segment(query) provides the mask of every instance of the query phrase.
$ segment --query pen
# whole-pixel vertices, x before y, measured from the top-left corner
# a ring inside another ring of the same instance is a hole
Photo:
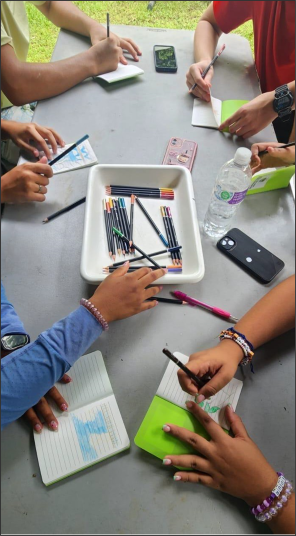
[[[225,48],[225,44],[223,44],[223,45],[218,53],[217,53],[209,64],[202,73],[201,75],[202,79],[204,79],[211,67],[212,66],[213,66],[216,61],[220,56],[224,50]],[[196,82],[192,87],[190,91],[193,91],[197,86]]]
[[[193,306],[199,306],[209,310],[220,317],[228,319],[229,321],[234,323],[238,322],[238,319],[234,317],[228,312],[216,307],[211,306],[203,302],[193,298],[180,291],[174,291],[173,293],[177,298],[187,302],[188,303]]]
[[[86,201],[86,197],[84,197],[82,198],[70,205],[54,213],[43,220],[43,223],[47,223],[52,220],[61,215],[69,211],[82,204]]]
[[[275,149],[282,149],[287,148],[293,146],[295,146],[295,142],[292,142],[288,143],[278,147],[275,147]],[[267,150],[263,150],[258,153],[258,156],[263,156],[264,154],[268,154],[268,151]]]
[[[85,135],[80,139],[69,147],[55,158],[47,163],[49,164],[47,165],[52,166],[61,159],[69,153],[75,148],[79,145],[84,141],[89,138],[89,135]]]
[[[110,28],[109,17],[109,13],[107,13],[107,38],[109,38],[110,34]]]
[[[180,361],[167,349],[163,349],[163,353],[171,360],[180,368],[186,373],[186,375],[190,377],[199,388],[202,388],[207,382],[202,380],[202,379],[197,376]],[[157,298],[158,297],[154,298],[157,299]]]

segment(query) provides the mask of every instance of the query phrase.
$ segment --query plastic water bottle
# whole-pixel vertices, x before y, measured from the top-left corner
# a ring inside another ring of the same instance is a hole
[[[219,238],[225,234],[231,227],[232,220],[239,206],[244,199],[251,184],[251,180],[252,174],[250,166],[251,152],[248,148],[238,148],[233,159],[225,163],[219,171],[212,194],[211,200],[205,217],[204,226],[204,231],[211,237]]]

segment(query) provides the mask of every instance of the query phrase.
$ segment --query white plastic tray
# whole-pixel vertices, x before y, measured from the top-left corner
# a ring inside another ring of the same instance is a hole
[[[204,277],[204,263],[199,230],[191,175],[189,171],[179,166],[109,165],[94,165],[89,172],[81,263],[81,276],[90,283],[96,284],[105,279],[105,275],[102,268],[113,263],[108,253],[102,201],[105,197],[105,188],[109,185],[139,185],[155,187],[172,187],[175,192],[175,199],[171,201],[156,199],[141,198],[145,207],[159,228],[166,235],[160,210],[160,206],[164,205],[170,207],[179,243],[182,247],[183,271],[179,274],[169,273],[157,281],[162,284],[196,283]],[[135,202],[134,215],[134,243],[148,254],[165,248],[162,242],[141,210]],[[159,264],[165,266],[173,264],[168,253],[154,258]],[[128,216],[130,211],[130,199],[125,197]],[[133,256],[117,257],[115,261],[126,260]],[[149,265],[148,261],[138,261],[137,265]]]

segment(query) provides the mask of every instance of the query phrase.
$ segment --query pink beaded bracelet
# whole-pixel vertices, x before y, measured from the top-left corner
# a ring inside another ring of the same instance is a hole
[[[102,315],[98,310],[89,300],[83,298],[80,300],[80,304],[86,308],[96,319],[101,325],[104,331],[106,331],[110,328],[107,322]]]

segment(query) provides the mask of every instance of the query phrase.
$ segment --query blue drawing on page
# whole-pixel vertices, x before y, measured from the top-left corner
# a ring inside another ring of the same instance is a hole
[[[98,435],[109,433],[107,429],[102,412],[98,410],[93,420],[83,421],[76,417],[77,416],[72,415],[72,419],[74,424],[82,455],[84,461],[87,462],[95,461],[98,457],[96,450],[92,446],[90,441],[92,433]]]

